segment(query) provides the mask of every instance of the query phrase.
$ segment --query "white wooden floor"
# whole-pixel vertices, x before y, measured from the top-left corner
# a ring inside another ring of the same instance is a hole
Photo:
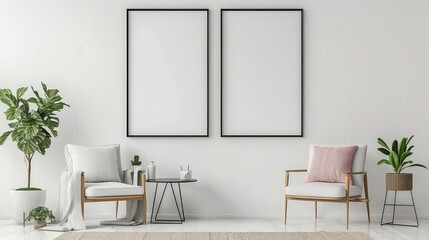
[[[117,226],[101,226],[98,224],[99,220],[87,220],[86,222],[88,229],[85,231],[139,232],[138,231],[173,232],[281,232],[285,231],[292,232],[335,231],[346,231],[344,224],[344,220],[339,218],[320,219],[316,220],[309,218],[303,218],[289,218],[286,228],[281,219],[190,219],[182,224],[151,224],[131,227]],[[349,231],[359,231],[367,233],[374,239],[404,240],[425,239],[429,239],[429,219],[420,219],[420,228],[393,226],[380,226],[378,221],[374,220],[369,226],[365,219],[356,220],[352,219]],[[38,240],[50,240],[60,235],[62,233],[33,230],[33,226],[29,225],[24,228],[20,225],[16,225],[12,220],[2,219],[0,222],[0,239],[5,240],[19,239]]]

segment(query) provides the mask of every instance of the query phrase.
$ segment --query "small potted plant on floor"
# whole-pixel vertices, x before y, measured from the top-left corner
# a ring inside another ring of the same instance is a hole
[[[59,125],[59,118],[55,115],[68,104],[61,102],[62,98],[57,89],[48,89],[46,85],[42,83],[43,92],[42,96],[31,86],[33,96],[29,98],[24,98],[24,95],[27,91],[28,87],[21,87],[14,93],[9,89],[0,89],[0,101],[7,106],[5,114],[10,130],[3,133],[0,137],[0,146],[4,143],[9,136],[11,136],[12,141],[17,143],[17,148],[23,153],[27,170],[27,183],[26,187],[11,190],[13,210],[13,218],[18,223],[22,223],[23,219],[23,212],[26,216],[30,210],[38,206],[44,206],[46,197],[46,191],[31,186],[31,178],[33,158],[36,153],[45,154],[47,149],[51,146],[51,139],[58,135],[56,129]]]
[[[35,220],[34,229],[38,229],[46,226],[48,220],[49,221],[53,221],[55,218],[54,213],[53,215],[52,211],[45,207],[39,206],[31,210],[26,220],[27,221]]]
[[[391,145],[391,149],[381,138],[378,138],[378,143],[381,147],[377,149],[382,153],[388,156],[387,159],[383,159],[378,162],[378,165],[386,164],[392,167],[395,173],[386,173],[386,190],[397,191],[405,191],[413,189],[413,173],[403,173],[402,170],[412,167],[417,167],[428,168],[421,164],[417,164],[410,160],[406,159],[414,153],[411,151],[414,147],[413,145],[409,146],[411,141],[414,136],[410,137],[405,137],[399,142],[395,139]]]

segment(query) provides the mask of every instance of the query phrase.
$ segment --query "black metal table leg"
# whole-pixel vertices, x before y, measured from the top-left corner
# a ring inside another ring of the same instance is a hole
[[[183,222],[184,221],[182,217],[182,214],[181,213],[178,205],[176,196],[173,188],[172,183],[170,183],[171,188],[173,195],[175,201],[176,207],[177,208],[180,220],[181,221]]]
[[[415,214],[416,222],[417,223],[416,227],[420,226],[419,225],[419,223],[416,210],[414,199],[412,191],[410,191],[413,205]]]
[[[392,223],[394,222],[395,214],[396,206],[397,192],[398,191],[395,191],[394,198],[393,210]]]
[[[185,217],[183,207],[183,202],[180,185],[178,182],[179,190],[179,194],[180,198],[179,198],[182,211],[180,211],[179,204],[177,201],[177,199],[172,183],[165,183],[164,189],[159,202],[158,205],[154,219],[153,220],[154,211],[156,204],[156,196],[158,187],[158,183],[157,182],[153,201],[152,213],[151,218],[151,223],[154,224],[160,223],[167,224],[173,224],[177,223],[181,224],[185,221]],[[158,219],[158,215],[160,210],[161,205],[163,201],[168,184],[170,184],[170,185],[174,199],[177,211],[178,211],[179,219]]]
[[[180,183],[178,183],[179,193],[181,205],[183,218],[183,221],[185,221],[185,215],[183,203],[181,189]]]
[[[158,187],[158,183],[156,183],[156,187],[153,200],[152,212],[151,213],[151,218],[150,222],[153,223],[153,213],[155,206],[156,196]]]
[[[385,209],[387,196],[388,194],[388,190],[386,190],[385,196],[384,200],[383,207],[382,215],[380,224],[383,225],[383,221]]]
[[[160,221],[157,219],[160,208],[161,205],[164,197],[167,186],[167,184],[165,184],[165,185],[162,196],[161,197],[160,201],[158,205],[157,211],[155,217],[155,221]]]
[[[380,225],[396,225],[401,226],[418,227],[419,225],[419,223],[417,213],[416,211],[414,199],[412,191],[410,190],[411,199],[412,201],[412,205],[408,204],[398,204],[396,203],[397,195],[397,191],[395,191],[394,199],[394,203],[392,204],[386,203],[387,199],[388,191],[390,190],[386,190],[385,200],[384,200],[382,216]],[[416,220],[416,225],[405,224],[401,224],[395,223],[395,213],[396,207],[402,207],[404,206],[409,207],[413,207],[414,209],[415,216]],[[393,206],[393,212],[392,221],[390,222],[383,223],[383,221],[385,209],[386,206]]]

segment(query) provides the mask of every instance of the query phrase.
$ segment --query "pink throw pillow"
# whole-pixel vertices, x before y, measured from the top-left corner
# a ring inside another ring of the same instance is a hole
[[[308,171],[306,179],[306,183],[313,182],[345,183],[346,172],[351,172],[354,157],[357,150],[358,146],[330,147],[314,146],[313,151],[313,158],[311,162],[308,167]]]

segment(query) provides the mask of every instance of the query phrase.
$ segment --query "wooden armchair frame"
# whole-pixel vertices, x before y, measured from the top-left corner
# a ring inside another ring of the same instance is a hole
[[[113,196],[91,197],[86,197],[85,194],[85,183],[84,172],[82,172],[81,177],[81,206],[82,216],[84,219],[84,203],[87,202],[101,202],[116,201],[116,216],[117,218],[118,210],[118,202],[120,201],[135,200],[143,200],[143,220],[145,225],[146,223],[147,213],[146,186],[146,176],[144,171],[139,171],[140,177],[140,181],[142,188],[143,186],[144,191],[143,195],[135,195]]]
[[[346,227],[348,230],[349,222],[349,202],[365,202],[366,204],[368,218],[368,222],[370,222],[369,195],[368,196],[367,172],[348,172],[345,178],[345,197],[325,197],[309,196],[305,196],[289,195],[285,194],[284,222],[286,225],[287,213],[287,205],[289,200],[311,201],[315,201],[315,217],[317,220],[317,202],[335,202],[346,203]],[[362,195],[354,196],[350,196],[350,179],[354,175],[363,175],[363,185],[365,197],[360,196]],[[290,173],[300,173],[307,172],[306,168],[299,170],[285,170],[285,188],[289,186],[289,177]]]

